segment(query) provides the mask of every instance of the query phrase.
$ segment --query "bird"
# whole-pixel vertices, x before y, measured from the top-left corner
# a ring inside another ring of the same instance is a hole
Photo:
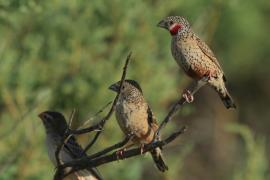
[[[61,145],[62,140],[65,135],[68,126],[64,116],[60,113],[55,111],[44,111],[38,115],[39,117],[42,121],[45,128],[46,134],[46,143],[48,151],[48,154],[50,159],[55,166],[57,166],[57,162],[55,157],[55,153],[57,149],[58,146]],[[86,154],[82,148],[77,142],[74,136],[70,135],[60,152],[59,155],[61,163],[65,163],[82,157],[86,156]],[[66,177],[66,179],[79,180],[93,180],[102,179],[99,173],[96,168],[90,168],[92,169],[87,169],[78,171]]]
[[[125,147],[127,148],[133,145],[141,145],[141,148],[143,148],[144,144],[149,144],[155,139],[155,135],[158,128],[158,124],[154,115],[148,104],[144,98],[142,90],[139,84],[134,80],[129,79],[124,81],[122,87],[121,92],[120,89],[120,81],[113,84],[108,88],[117,93],[120,91],[119,98],[117,102],[116,101],[115,114],[116,118],[121,130],[123,131],[126,136],[132,135],[131,141]],[[150,152],[155,163],[157,168],[162,172],[165,172],[168,168],[163,159],[162,153],[160,148],[156,148]]]
[[[188,21],[184,17],[180,16],[167,16],[156,25],[169,31],[172,37],[171,44],[171,52],[178,65],[182,68],[187,75],[193,79],[198,83],[200,80],[204,79],[208,85],[213,88],[219,95],[222,101],[226,108],[237,108],[225,85],[226,78],[222,69],[217,59],[212,51],[205,42],[200,39],[193,31]],[[192,96],[188,90],[184,97],[188,97]],[[186,99],[190,99],[193,100],[193,97]]]

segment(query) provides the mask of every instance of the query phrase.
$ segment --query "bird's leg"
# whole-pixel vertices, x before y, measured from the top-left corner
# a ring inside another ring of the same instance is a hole
[[[190,103],[193,102],[194,98],[193,95],[189,90],[185,89],[182,95],[182,96],[186,101],[186,102]]]
[[[140,147],[140,154],[142,155],[144,151],[144,143],[142,143]]]
[[[196,84],[196,85],[193,89],[192,94],[196,93],[198,90],[206,84],[207,84],[207,83],[210,78],[207,76],[205,76],[199,80]]]
[[[204,76],[203,76],[200,80],[195,83],[197,84],[193,84],[192,87],[189,88],[193,89],[191,91],[187,89],[185,89],[182,96],[186,101],[186,102],[190,103],[194,101],[194,97],[193,94],[194,94],[203,86],[208,82],[211,77],[215,77],[215,72],[211,73],[209,72]]]

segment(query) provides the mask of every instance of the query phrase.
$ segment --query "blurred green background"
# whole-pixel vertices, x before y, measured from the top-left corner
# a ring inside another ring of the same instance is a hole
[[[183,15],[190,21],[195,32],[210,45],[219,59],[229,82],[228,87],[238,106],[237,110],[226,110],[218,97],[212,89],[205,87],[195,96],[195,102],[185,106],[163,132],[163,137],[185,124],[190,127],[187,132],[164,149],[164,155],[169,168],[167,173],[162,174],[155,168],[149,155],[141,156],[124,161],[116,162],[99,167],[100,172],[105,179],[153,179],[214,180],[258,180],[269,179],[270,127],[270,83],[269,62],[270,1],[266,0],[204,0],[172,0],[168,1],[158,0],[143,1],[139,0],[94,0],[90,1],[62,0],[43,1],[39,0],[0,0],[0,150],[0,180],[19,179],[51,179],[54,173],[54,168],[48,158],[44,141],[45,132],[37,114],[48,109],[60,111],[68,117],[74,107],[79,109],[79,116],[74,128],[94,115],[97,111],[116,95],[106,88],[120,78],[124,61],[129,51],[133,51],[133,58],[128,71],[128,78],[136,79],[142,86],[144,93],[159,121],[165,116],[171,106],[180,96],[182,91],[191,81],[177,66],[170,53],[170,34],[164,30],[156,27],[157,22],[168,15]],[[113,117],[106,125],[104,133],[91,151],[95,152],[124,138]],[[80,141],[84,142],[91,137],[81,137]]]

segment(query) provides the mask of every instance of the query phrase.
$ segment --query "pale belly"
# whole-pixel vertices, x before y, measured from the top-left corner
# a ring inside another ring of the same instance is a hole
[[[55,157],[55,152],[57,148],[57,146],[55,142],[51,136],[47,134],[46,143],[48,150],[48,155],[50,159],[55,166],[57,165]],[[60,159],[64,162],[72,161],[72,159],[69,154],[64,151],[61,151],[60,154]]]
[[[55,152],[57,147],[56,143],[52,137],[51,135],[47,135],[46,139],[46,143],[48,150],[48,154],[50,159],[54,165],[54,166],[58,166],[57,165],[55,157]],[[90,171],[86,170],[80,170],[82,171],[77,171],[77,172],[70,175],[63,179],[72,180],[81,180],[79,179],[86,180],[96,180],[96,178],[92,175]],[[61,152],[60,150],[60,158],[62,163],[68,162],[73,160],[73,159],[66,151],[62,150]],[[69,171],[70,169],[68,168],[65,170]]]

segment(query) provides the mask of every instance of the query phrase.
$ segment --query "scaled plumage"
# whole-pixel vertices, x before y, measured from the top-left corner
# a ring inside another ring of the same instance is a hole
[[[208,77],[208,84],[217,91],[223,102],[226,108],[237,108],[234,102],[226,88],[225,83],[226,79],[223,71],[217,59],[214,54],[208,46],[199,37],[195,35],[186,19],[180,16],[169,16],[164,19],[158,23],[158,26],[166,29],[170,32],[172,36],[171,49],[172,54],[174,58],[178,64],[185,72],[189,76],[197,81],[201,80],[204,77]]]
[[[136,81],[132,80],[124,80],[122,88],[116,107],[116,118],[121,129],[126,135],[130,135],[130,134],[134,135],[133,140],[132,138],[132,143],[139,145],[147,144],[152,142],[155,136],[155,133],[158,128],[158,125],[154,116],[149,106],[145,100],[143,96],[142,90],[140,86]],[[164,161],[162,157],[161,150],[160,148],[155,148],[151,153],[153,159],[158,169],[163,172],[169,169],[168,168]],[[108,88],[114,91],[119,92],[120,86],[120,82],[118,82],[112,85]]]

